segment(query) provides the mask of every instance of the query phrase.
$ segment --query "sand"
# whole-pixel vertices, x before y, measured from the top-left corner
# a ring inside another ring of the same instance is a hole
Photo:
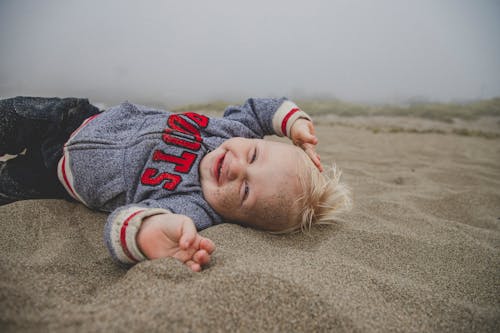
[[[23,201],[0,207],[0,331],[44,332],[155,332],[255,332],[499,332],[500,325],[500,140],[445,134],[394,133],[369,130],[362,126],[335,125],[319,121],[317,128],[320,141],[319,151],[324,162],[336,161],[353,190],[354,206],[352,211],[339,217],[336,225],[314,228],[310,234],[276,236],[230,224],[213,227],[201,232],[218,245],[211,264],[201,273],[193,273],[175,260],[167,259],[143,262],[128,270],[116,266],[108,256],[102,241],[102,228],[107,215],[88,210],[81,205],[58,200]],[[402,125],[408,124],[404,118],[399,118]]]

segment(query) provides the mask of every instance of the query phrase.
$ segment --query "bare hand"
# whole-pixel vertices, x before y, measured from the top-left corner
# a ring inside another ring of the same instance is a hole
[[[315,152],[315,147],[319,141],[315,135],[315,130],[312,122],[306,119],[301,118],[295,121],[291,129],[291,138],[293,143],[303,149],[313,162],[320,171],[324,171],[320,161],[320,156]]]
[[[148,217],[143,222],[137,236],[137,244],[145,256],[149,259],[153,259],[171,257],[178,259],[195,272],[201,271],[203,265],[209,263],[212,253],[215,249],[214,243],[209,239],[199,235],[193,222],[190,218],[184,215],[174,214],[161,214]]]

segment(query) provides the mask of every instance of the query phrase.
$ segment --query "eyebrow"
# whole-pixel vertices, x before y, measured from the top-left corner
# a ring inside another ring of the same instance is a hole
[[[259,145],[260,141],[257,141],[255,145],[255,151],[256,157],[255,161],[260,160],[261,158],[262,149],[261,148]]]
[[[257,158],[259,160],[262,162],[263,161],[262,159],[265,155],[265,148],[264,150],[265,145],[261,144],[264,142],[262,141],[257,141],[256,146],[255,148],[257,153],[258,153]]]

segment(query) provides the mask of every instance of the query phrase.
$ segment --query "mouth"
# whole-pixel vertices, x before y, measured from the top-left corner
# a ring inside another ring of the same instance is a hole
[[[220,183],[220,178],[223,164],[226,154],[226,152],[222,153],[215,162],[214,165],[214,173],[217,183],[221,184]]]

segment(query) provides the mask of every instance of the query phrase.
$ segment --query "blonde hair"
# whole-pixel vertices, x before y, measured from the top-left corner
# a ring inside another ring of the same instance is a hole
[[[350,210],[352,206],[351,193],[349,188],[345,183],[341,182],[341,176],[342,172],[334,164],[327,170],[322,173],[319,171],[306,154],[304,154],[304,159],[307,159],[305,167],[299,173],[299,181],[302,191],[302,195],[295,201],[294,206],[295,216],[292,217],[292,225],[287,228],[274,233],[289,233],[301,230],[303,233],[309,231],[314,224],[334,224],[336,216],[340,213]]]

